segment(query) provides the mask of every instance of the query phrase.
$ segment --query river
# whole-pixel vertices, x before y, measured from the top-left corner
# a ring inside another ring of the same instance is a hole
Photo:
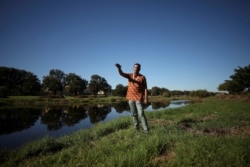
[[[81,129],[85,129],[89,128],[97,123],[102,122],[107,122],[115,119],[122,116],[130,116],[129,109],[127,103],[120,103],[116,104],[83,106],[53,107],[33,108],[0,109],[0,149],[13,149],[18,147],[30,141],[36,140],[46,136],[57,137],[69,134]],[[145,112],[151,112],[164,109],[182,107],[188,104],[188,101],[184,100],[179,100],[177,101],[172,101],[166,104],[160,103],[153,103],[145,107]]]

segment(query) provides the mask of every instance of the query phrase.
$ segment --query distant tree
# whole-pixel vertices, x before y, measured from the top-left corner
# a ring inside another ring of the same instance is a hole
[[[161,88],[160,91],[162,96],[166,97],[170,97],[170,91],[169,90],[165,88]]]
[[[238,82],[233,80],[224,80],[226,81],[218,86],[218,90],[223,91],[227,91],[231,94],[239,94],[244,91],[244,87]]]
[[[70,95],[75,95],[75,96],[79,94],[81,94],[82,95],[87,86],[88,82],[88,81],[83,79],[79,76],[73,73],[70,73],[66,75],[65,80],[65,86],[66,84],[65,88]]]
[[[26,73],[24,81],[21,87],[22,94],[25,95],[35,95],[39,94],[41,90],[41,86],[40,82],[36,76],[31,73]]]
[[[30,72],[23,70],[13,68],[5,67],[0,67],[0,87],[1,87],[0,91],[4,91],[3,94],[6,94],[6,90],[8,95],[35,95],[39,93],[40,93],[41,84],[37,76]]]
[[[172,90],[174,91],[170,91],[172,97],[173,96],[180,96],[184,94],[184,92],[179,90]]]
[[[59,91],[61,94],[65,85],[65,73],[62,71],[57,69],[54,69],[50,70],[50,71],[48,76],[44,76],[43,79],[43,89],[46,91],[53,93],[53,95],[56,95]]]
[[[56,69],[52,69],[51,71],[50,69],[49,75],[59,80],[59,81],[62,85],[63,88],[65,85],[65,79],[66,75],[62,70]]]
[[[223,91],[227,91],[231,94],[238,94],[244,92],[250,92],[250,65],[249,65],[245,67],[238,67],[238,69],[235,69],[234,72],[235,72],[234,74],[230,76],[231,80],[224,80],[226,81],[218,86],[218,90]]]
[[[97,95],[97,92],[101,90],[105,92],[106,95],[108,91],[109,92],[111,91],[111,87],[106,80],[106,79],[100,76],[95,74],[96,75],[92,75],[91,78],[90,82],[88,86],[88,88],[89,92],[90,92],[95,95]]]
[[[56,95],[58,91],[62,92],[63,89],[62,84],[58,79],[52,76],[45,76],[43,79],[43,85],[42,83],[44,91],[46,92],[53,93],[51,94]]]
[[[206,90],[200,90],[202,89],[194,91],[193,91],[189,94],[192,96],[196,96],[202,98],[207,97],[211,95],[211,93],[210,93]]]
[[[190,95],[190,91],[185,90],[184,92],[183,90],[183,94],[186,95]]]
[[[116,84],[116,87],[114,91],[114,95],[121,96],[123,97],[126,96],[127,88],[127,86],[123,86],[122,84],[118,84],[117,86]]]
[[[156,96],[161,95],[161,88],[160,88],[156,86],[155,86],[151,88],[151,94],[152,96]]]

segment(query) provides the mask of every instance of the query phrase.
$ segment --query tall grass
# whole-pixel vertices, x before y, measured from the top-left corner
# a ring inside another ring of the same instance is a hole
[[[0,157],[1,166],[23,166],[27,167],[32,166],[53,166],[58,167],[65,166],[73,166],[96,167],[102,166],[129,167],[184,166],[234,166],[241,167],[248,166],[250,162],[250,111],[250,103],[236,100],[225,100],[213,98],[208,98],[199,103],[191,104],[183,108],[171,109],[146,113],[150,128],[150,133],[134,132],[131,117],[122,117],[107,123],[100,123],[89,129],[81,130],[70,135],[55,139],[56,138],[47,137],[42,139],[25,145],[18,149],[9,151],[3,150],[0,153]]]

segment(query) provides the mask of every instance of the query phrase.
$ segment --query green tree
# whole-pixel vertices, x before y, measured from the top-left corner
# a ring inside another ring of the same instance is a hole
[[[79,76],[73,73],[68,73],[70,74],[66,75],[65,80],[65,86],[66,84],[65,88],[70,95],[75,95],[75,96],[79,94],[83,94],[85,89],[86,89],[88,82],[88,81],[83,79]]]
[[[51,93],[53,93],[53,95],[56,95],[59,91],[61,94],[65,85],[65,73],[63,71],[56,69],[52,69],[51,71],[50,69],[49,75],[44,77],[43,78],[43,85],[42,83],[44,91]]]
[[[151,88],[151,94],[152,96],[156,96],[161,95],[161,88],[160,88],[156,86],[155,86]]]
[[[239,84],[240,87],[243,87],[243,91],[250,92],[250,63],[248,66],[244,67],[238,67],[238,69],[235,69],[234,72],[235,72],[234,75],[230,76],[230,77],[232,80],[233,81]]]
[[[114,92],[114,95],[121,96],[123,97],[126,96],[127,88],[127,86],[123,86],[122,84],[118,84],[118,86],[117,84]]]
[[[41,86],[40,82],[36,76],[31,73],[26,73],[24,81],[21,87],[22,94],[25,95],[35,95],[39,94],[41,90]]]
[[[218,90],[223,91],[227,91],[232,94],[238,94],[244,92],[250,92],[250,65],[249,65],[245,67],[239,67],[233,71],[235,72],[234,74],[230,76],[231,80],[224,80],[226,81],[218,86]]]
[[[178,90],[174,90],[170,92],[171,94],[171,96],[181,96],[185,93],[182,91]]]
[[[202,89],[194,91],[193,91],[189,94],[192,96],[196,96],[202,98],[207,97],[211,95],[211,93],[210,93],[206,90],[200,90]]]
[[[161,88],[160,91],[161,91],[161,95],[165,97],[170,97],[170,91],[169,90],[165,88]]]
[[[58,79],[54,77],[49,75],[50,76],[45,76],[43,79],[43,85],[42,83],[45,92],[48,92],[54,94],[52,95],[56,95],[58,91],[62,92],[63,88],[61,83],[59,79],[58,81]]]
[[[218,90],[223,91],[227,91],[231,94],[238,94],[244,91],[244,87],[238,82],[234,80],[224,80],[226,81],[218,86]]]
[[[111,91],[111,87],[106,80],[106,79],[100,76],[95,74],[96,75],[92,75],[91,78],[90,82],[88,86],[88,88],[89,92],[95,95],[97,95],[97,92],[101,90],[105,92],[106,95],[108,91],[109,92]]]
[[[6,90],[8,95],[35,95],[39,93],[40,92],[41,84],[37,76],[30,72],[23,70],[13,68],[5,67],[0,67],[0,83],[1,91],[5,91],[2,93],[5,94]]]

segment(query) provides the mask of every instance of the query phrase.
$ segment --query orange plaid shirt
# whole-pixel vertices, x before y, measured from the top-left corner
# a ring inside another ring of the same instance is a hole
[[[145,92],[145,89],[147,89],[147,85],[146,78],[144,75],[140,74],[137,76],[135,78],[133,74],[126,74],[128,79],[128,88],[126,98],[127,100],[142,101],[143,101],[144,96]]]

